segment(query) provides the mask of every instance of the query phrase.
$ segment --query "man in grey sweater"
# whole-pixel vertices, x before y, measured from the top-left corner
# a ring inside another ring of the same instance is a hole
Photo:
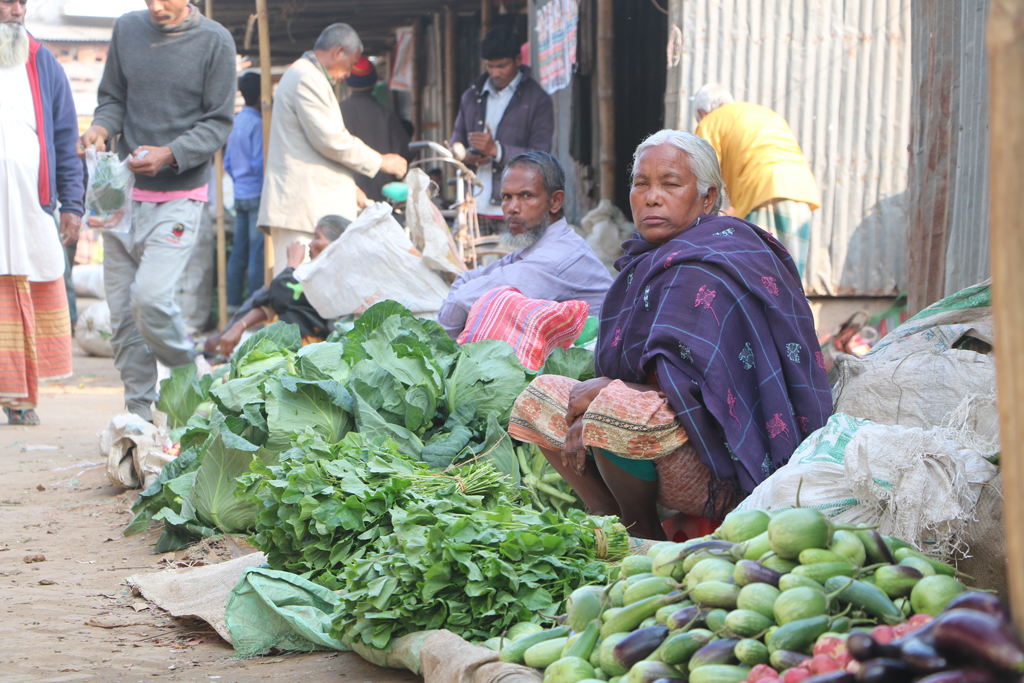
[[[111,342],[125,389],[125,402],[130,411],[149,420],[157,392],[157,360],[171,368],[185,366],[194,359],[194,348],[184,329],[181,312],[174,300],[176,286],[194,246],[207,193],[210,159],[225,142],[232,128],[236,82],[235,45],[227,29],[203,16],[186,0],[146,0],[147,10],[127,13],[116,21],[99,92],[93,125],[79,138],[79,155],[92,145],[102,152],[111,136],[120,135],[117,151],[135,174],[131,231],[104,233],[105,286],[114,333]]]

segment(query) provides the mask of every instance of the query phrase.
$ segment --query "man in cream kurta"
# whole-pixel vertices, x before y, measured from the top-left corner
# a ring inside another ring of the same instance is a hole
[[[318,219],[333,214],[354,220],[358,211],[354,173],[373,177],[380,171],[402,177],[407,169],[407,160],[396,154],[379,154],[346,129],[334,88],[335,81],[346,77],[362,52],[362,45],[356,32],[347,24],[334,24],[323,31],[312,50],[294,63],[283,76],[276,91],[272,117],[271,134],[258,224],[269,232],[273,246],[275,275],[284,269],[287,263],[286,250],[295,239],[308,244]]]

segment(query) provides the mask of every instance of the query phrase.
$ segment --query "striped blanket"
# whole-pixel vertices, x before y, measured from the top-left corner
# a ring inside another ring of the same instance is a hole
[[[0,276],[0,405],[21,410],[33,408],[38,404],[38,381],[64,378],[72,375],[70,317],[63,278],[47,282],[29,282],[25,276]]]

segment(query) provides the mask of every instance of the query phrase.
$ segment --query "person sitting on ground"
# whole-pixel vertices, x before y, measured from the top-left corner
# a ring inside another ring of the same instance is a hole
[[[289,246],[287,268],[275,277],[268,287],[261,289],[251,300],[251,308],[232,323],[219,337],[208,340],[206,349],[209,353],[212,346],[225,356],[230,355],[246,329],[269,320],[276,314],[279,320],[298,325],[304,344],[324,341],[330,332],[330,325],[311,305],[302,290],[302,285],[294,278],[294,269],[304,262],[306,255],[306,245],[297,240]],[[330,243],[339,238],[351,222],[341,216],[329,215],[320,219],[315,227],[313,240],[308,244],[310,260],[317,258]]]
[[[500,234],[501,244],[516,250],[488,266],[468,271],[457,277],[438,313],[438,321],[454,340],[463,331],[470,309],[476,300],[493,289],[512,285],[528,298],[554,301],[583,300],[590,304],[590,315],[600,316],[601,306],[612,279],[589,245],[569,227],[563,215],[565,174],[555,157],[545,152],[531,151],[510,159],[502,176],[501,197],[506,226]]]
[[[635,152],[630,203],[638,232],[623,244],[626,253],[615,264],[619,274],[605,299],[595,356],[595,379],[582,382],[553,375],[538,376],[514,403],[509,432],[514,438],[538,444],[552,465],[572,486],[595,515],[619,515],[634,537],[664,539],[655,501],[681,512],[719,517],[790,458],[798,443],[825,424],[832,407],[832,398],[809,307],[792,257],[767,232],[742,219],[719,215],[724,187],[715,151],[705,140],[684,131],[662,130],[643,141]]]

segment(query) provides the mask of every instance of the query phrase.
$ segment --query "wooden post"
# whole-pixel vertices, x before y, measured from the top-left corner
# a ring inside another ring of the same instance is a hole
[[[423,29],[423,20],[421,15],[413,21],[411,46],[412,56],[412,77],[411,106],[414,128],[413,138],[420,140],[424,139],[422,128],[422,89],[423,71],[420,58],[422,46],[421,36]]]
[[[480,38],[483,39],[492,27],[493,23],[493,0],[481,0],[481,31]]]
[[[599,179],[600,198],[615,201],[615,123],[614,100],[614,25],[613,0],[597,0],[597,46],[598,110],[600,137],[600,156]]]
[[[270,138],[272,111],[272,90],[271,57],[267,0],[255,0],[257,17],[258,37],[261,77],[261,108],[263,131],[264,170],[266,173]],[[272,237],[268,232],[265,236],[265,281],[269,284],[273,276],[274,260],[274,250]]]
[[[226,289],[227,285],[225,214],[223,192],[224,162],[224,152],[222,147],[215,154],[214,161],[215,171],[216,221],[216,251],[217,261],[219,329],[224,330],[228,322]],[[205,14],[208,19],[213,19],[213,0],[205,0]]]
[[[223,193],[224,163],[224,149],[219,149],[215,154],[214,162],[215,166],[216,200],[216,225],[217,243],[216,248],[218,283],[218,299],[219,329],[223,331],[226,327],[228,322],[227,307],[227,275],[225,213]]]
[[[441,136],[442,140],[449,139],[453,132],[457,109],[456,72],[456,43],[455,39],[456,23],[455,11],[449,5],[444,8],[444,49],[443,53],[445,130]]]
[[[989,159],[991,256],[995,345],[1002,451],[1000,459],[1003,481],[1004,515],[1008,564],[1007,573],[1012,611],[1019,633],[1024,629],[1024,357],[1017,348],[1024,335],[1024,309],[1019,305],[1024,298],[1024,215],[1020,214],[1017,200],[1024,195],[1024,93],[1019,86],[1024,80],[1024,0],[993,0],[986,28],[986,38],[989,61],[990,106],[989,123]]]

